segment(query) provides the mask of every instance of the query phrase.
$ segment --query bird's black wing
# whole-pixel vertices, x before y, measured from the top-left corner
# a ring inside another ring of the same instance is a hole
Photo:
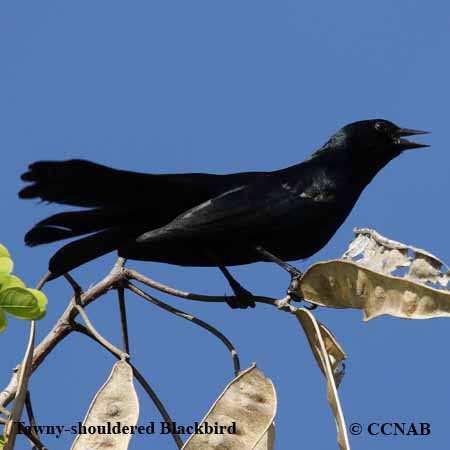
[[[305,171],[303,180],[293,180],[291,176],[285,176],[278,174],[267,175],[250,184],[237,187],[198,205],[181,214],[168,224],[160,228],[146,232],[137,238],[136,243],[144,245],[167,240],[213,239],[232,239],[238,232],[240,237],[252,234],[257,234],[261,230],[270,230],[282,226],[283,221],[288,221],[290,226],[301,225],[304,213],[311,214],[315,205],[324,203],[328,199],[323,195],[315,196],[310,194],[312,187],[311,182],[316,174]]]

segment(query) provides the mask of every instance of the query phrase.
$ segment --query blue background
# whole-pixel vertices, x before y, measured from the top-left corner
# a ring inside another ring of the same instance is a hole
[[[355,120],[382,117],[406,127],[431,130],[425,140],[433,147],[403,155],[386,167],[365,191],[350,216],[326,248],[298,266],[303,269],[314,262],[339,256],[352,238],[353,226],[369,226],[392,238],[427,249],[450,262],[448,198],[450,157],[448,148],[450,7],[448,2],[398,1],[204,1],[93,1],[2,2],[0,9],[0,45],[1,242],[8,246],[16,262],[16,273],[33,286],[45,271],[48,259],[58,245],[26,249],[22,235],[38,220],[64,207],[19,201],[20,175],[31,161],[42,159],[84,158],[117,167],[154,173],[200,171],[220,173],[249,170],[272,170],[302,161],[342,125]],[[351,438],[353,449],[371,450],[386,447],[413,450],[447,447],[450,442],[448,360],[449,321],[408,321],[383,317],[364,325],[360,311],[320,309],[314,312],[335,334],[349,355],[346,376],[339,391],[348,423],[429,421],[433,433],[427,437],[372,437],[366,434]],[[206,304],[165,297],[168,302],[215,325],[231,339],[239,351],[244,367],[254,360],[274,382],[278,392],[277,449],[305,447],[312,449],[337,448],[334,423],[326,398],[325,383],[313,359],[303,333],[294,319],[263,304],[249,311],[233,311],[223,304]],[[200,419],[232,376],[231,360],[222,345],[202,329],[150,306],[131,294],[127,299],[133,360],[154,387],[176,422],[188,424]],[[38,423],[71,425],[82,419],[94,393],[106,378],[115,359],[83,336],[73,334],[58,346],[32,378],[31,389]],[[174,287],[206,294],[231,293],[218,270],[183,268],[130,262],[130,266]],[[256,294],[281,297],[289,281],[285,273],[269,263],[231,269],[241,282]],[[2,355],[0,385],[4,386],[25,348],[28,324],[11,318],[7,332],[0,336]],[[120,331],[116,298],[112,293],[88,308],[89,316],[102,333],[120,346]],[[45,286],[50,302],[47,316],[39,325],[39,336],[43,338],[65,307],[71,291],[62,279]],[[100,279],[114,263],[114,255],[108,255],[72,273],[85,288]],[[169,436],[143,436],[134,438],[131,449],[175,448]],[[140,423],[160,419],[152,403],[142,394]],[[50,436],[43,438],[49,447],[68,448],[73,437],[65,435],[59,441]]]

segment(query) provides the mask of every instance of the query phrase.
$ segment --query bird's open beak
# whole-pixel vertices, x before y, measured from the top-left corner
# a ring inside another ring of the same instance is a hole
[[[429,131],[424,131],[416,130],[412,129],[400,128],[396,133],[394,137],[396,146],[402,150],[414,149],[426,147],[430,146],[426,144],[419,143],[405,139],[402,137],[409,136],[425,134],[429,134]]]

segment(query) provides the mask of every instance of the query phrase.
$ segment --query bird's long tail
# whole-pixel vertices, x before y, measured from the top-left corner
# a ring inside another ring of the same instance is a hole
[[[78,236],[89,235],[81,239],[71,242],[59,250],[50,260],[49,268],[54,278],[82,264],[114,250],[125,240],[133,228],[138,226],[142,203],[148,190],[153,188],[155,176],[117,170],[83,160],[71,160],[67,161],[42,161],[31,164],[28,171],[22,175],[22,179],[32,183],[20,190],[19,197],[24,199],[37,198],[46,201],[92,208],[87,210],[82,210],[59,213],[49,217],[36,224],[25,236],[26,245],[35,246]]]
[[[126,227],[137,213],[147,190],[153,187],[151,180],[156,176],[118,170],[83,160],[69,160],[67,161],[42,161],[31,164],[28,171],[22,175],[22,180],[32,183],[22,189],[19,193],[19,197],[24,199],[39,198],[44,201],[66,204],[84,207],[93,207],[92,209],[66,212],[53,215],[38,223],[25,235],[26,245],[33,246],[105,230],[120,226]],[[104,252],[103,245],[99,245],[97,253]]]
[[[39,198],[45,201],[84,207],[98,207],[115,206],[125,201],[129,204],[137,203],[140,199],[140,195],[145,194],[161,178],[157,175],[145,174],[115,169],[84,160],[69,160],[65,161],[39,161],[30,165],[27,171],[21,176],[22,180],[33,183],[21,189],[18,196],[23,199]],[[139,195],[139,199],[135,197],[137,192]]]

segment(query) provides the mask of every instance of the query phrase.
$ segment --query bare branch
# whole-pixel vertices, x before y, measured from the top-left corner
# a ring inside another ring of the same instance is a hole
[[[98,332],[91,322],[87,314],[81,305],[80,297],[82,292],[81,288],[77,282],[68,274],[64,274],[65,277],[69,282],[72,286],[74,290],[74,296],[72,299],[74,306],[84,321],[87,327],[90,332],[96,339],[98,341],[111,352],[116,355],[122,360],[130,358],[128,354],[123,352],[111,343]]]
[[[5,450],[13,450],[15,443],[17,431],[17,427],[13,425],[20,420],[25,402],[26,397],[28,390],[28,382],[32,372],[32,363],[36,330],[36,325],[34,319],[30,324],[30,329],[28,342],[26,351],[21,364],[19,371],[16,393],[14,402],[9,419],[4,431],[4,434],[7,440],[5,446]]]
[[[230,352],[232,357],[234,368],[235,377],[240,373],[240,366],[239,357],[235,348],[229,340],[217,329],[205,322],[195,317],[158,300],[151,296],[129,282],[127,288],[133,292],[155,305],[177,316],[188,320],[205,329],[221,340],[221,341],[227,348]]]
[[[31,395],[29,389],[28,391],[25,400],[25,406],[27,414],[30,424],[32,428],[31,434],[35,436],[37,440],[41,440],[40,439],[37,429],[36,422],[32,406],[31,399]]]
[[[22,424],[18,423],[18,431],[26,437],[33,445],[33,450],[48,450],[48,448],[40,441],[39,437],[35,434],[29,431]]]
[[[125,267],[124,272],[125,277],[129,279],[133,279],[162,292],[171,295],[185,299],[192,300],[210,302],[225,302],[235,297],[231,296],[230,297],[224,296],[213,296],[197,294],[181,291],[160,283],[145,276],[134,270]],[[275,299],[269,297],[259,296],[254,296],[253,299],[256,302],[263,303],[271,305],[275,305]]]
[[[72,288],[73,289],[75,298],[80,297],[83,291],[81,287],[77,281],[69,274],[71,273],[67,273],[63,275],[66,280],[68,281]]]
[[[8,410],[4,407],[1,405],[0,406],[0,413],[9,418],[11,414],[9,410]]]
[[[136,368],[131,362],[128,362],[131,366],[135,377],[149,396],[157,408],[166,423],[175,424],[172,420],[164,406],[152,388],[140,372]],[[176,444],[180,450],[183,446],[183,442],[177,433],[174,431],[175,427],[171,425],[171,433]]]
[[[82,306],[78,304],[75,304],[75,307],[82,318],[91,334],[106,348],[112,353],[116,355],[120,360],[128,359],[130,356],[119,349],[111,343],[98,332],[93,325],[87,315]]]
[[[41,290],[42,288],[46,283],[52,274],[49,270],[42,278],[38,283],[35,288],[37,290]]]
[[[127,320],[126,310],[125,297],[124,288],[121,283],[117,288],[120,313],[121,321],[122,339],[123,343],[123,349],[125,353],[130,354],[129,347],[129,340]]]

